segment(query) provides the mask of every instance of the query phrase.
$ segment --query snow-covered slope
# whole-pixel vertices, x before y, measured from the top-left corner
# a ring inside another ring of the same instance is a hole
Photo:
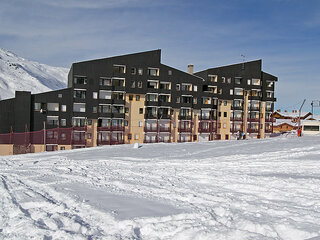
[[[0,48],[0,100],[14,97],[16,90],[25,91],[31,91],[32,93],[36,93],[65,88],[67,84],[67,75],[69,70],[65,68],[58,67],[54,67],[27,60],[23,58],[19,57],[13,53]]]
[[[131,145],[113,146],[57,152],[0,157],[0,239],[130,239],[143,240],[176,239],[180,240],[219,239],[289,239],[320,239],[320,136],[237,141],[223,141],[196,143],[166,144],[151,144],[136,148]]]

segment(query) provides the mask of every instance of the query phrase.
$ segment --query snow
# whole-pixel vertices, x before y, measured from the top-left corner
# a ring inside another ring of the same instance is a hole
[[[131,145],[107,146],[95,148],[0,157],[0,239],[184,239],[311,239],[315,240],[320,238],[320,136],[305,136],[301,138],[273,138],[257,140],[203,142],[199,143],[161,144],[144,144],[139,148],[135,148]]]
[[[30,61],[20,57],[9,51],[0,48],[0,100],[9,98],[13,98],[15,95],[15,91],[30,91],[33,93],[37,93],[60,89],[65,88],[67,84],[68,69],[59,67],[54,67],[39,63]]]

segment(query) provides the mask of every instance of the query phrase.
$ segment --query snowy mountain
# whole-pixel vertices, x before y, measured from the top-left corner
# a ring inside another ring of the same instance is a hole
[[[219,141],[192,143],[145,144],[140,148],[135,148],[131,145],[106,146],[93,148],[9,156],[0,156],[0,239],[112,239],[161,240],[235,240],[257,239],[262,240],[281,240],[320,239],[320,136],[305,136],[301,138],[290,137],[235,141]]]
[[[14,97],[16,90],[25,91],[31,91],[32,93],[36,93],[65,88],[67,84],[67,76],[69,69],[58,67],[54,67],[27,60],[27,59],[22,58],[11,52],[0,48],[0,100]]]

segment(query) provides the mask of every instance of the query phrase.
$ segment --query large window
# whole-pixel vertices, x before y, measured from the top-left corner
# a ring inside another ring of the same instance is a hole
[[[57,116],[47,116],[47,125],[50,126],[58,126],[59,121],[59,117]]]
[[[147,87],[153,89],[158,89],[158,81],[154,80],[148,80],[147,83]]]
[[[86,95],[86,90],[80,89],[74,89],[74,96],[73,94],[74,98],[82,99],[85,99]]]
[[[86,110],[86,104],[84,103],[74,103],[73,108],[73,112],[85,112]]]
[[[192,91],[192,84],[182,83],[181,86],[181,90],[184,91]]]
[[[47,103],[47,110],[50,111],[59,111],[59,103]]]
[[[111,91],[101,90],[99,92],[99,99],[111,99],[112,92]]]
[[[156,102],[158,101],[158,95],[156,94],[147,94],[146,99],[147,97],[147,101]]]
[[[252,79],[251,84],[252,82],[252,85],[260,86],[261,84],[261,80],[259,79]]]
[[[124,113],[124,106],[122,105],[112,105],[111,109],[112,113]]]
[[[110,127],[111,125],[111,119],[98,119],[98,127]]]
[[[218,78],[218,76],[216,75],[208,75],[208,80],[212,82],[217,82]]]
[[[112,92],[111,99],[116,100],[124,100],[124,92]]]
[[[202,104],[211,104],[212,102],[212,101],[211,97],[202,97]]]
[[[99,113],[111,113],[111,105],[101,105],[103,104],[99,105]]]
[[[190,117],[191,115],[191,109],[187,108],[181,108],[179,112],[179,116],[186,117]]]
[[[75,76],[74,79],[74,84],[87,84],[87,77],[83,76]]]
[[[99,81],[99,85],[102,86],[111,86],[112,84],[111,78],[109,78],[101,77]]]
[[[159,102],[162,103],[169,103],[170,101],[170,95],[168,94],[160,94],[159,97]]]
[[[171,83],[169,82],[160,82],[160,89],[166,90],[170,90],[171,88]]]
[[[124,74],[126,71],[126,66],[124,65],[113,65],[113,73],[116,74]]]
[[[243,104],[243,101],[241,100],[234,100],[233,102],[233,106],[237,108],[242,108]]]
[[[242,81],[242,78],[240,77],[235,77],[235,84],[240,85]]]
[[[83,118],[74,117],[73,119],[72,117],[72,121],[73,127],[85,127],[85,120],[84,116]]]
[[[303,128],[304,131],[319,131],[319,126],[311,125],[305,125]]]
[[[234,95],[241,95],[242,97],[243,93],[243,89],[241,88],[235,88],[234,91]]]

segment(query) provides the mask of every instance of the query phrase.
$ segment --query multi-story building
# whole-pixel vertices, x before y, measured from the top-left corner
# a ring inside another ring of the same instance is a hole
[[[71,67],[68,78],[68,88],[39,94],[32,94],[28,92],[16,92],[16,98],[0,101],[0,151],[4,154],[57,150],[115,144],[128,143],[179,142],[206,141],[217,139],[233,139],[238,131],[242,131],[249,137],[263,138],[272,132],[272,124],[271,115],[273,111],[274,97],[274,83],[278,81],[276,77],[261,71],[261,60],[208,69],[197,73],[193,73],[193,65],[188,65],[188,72],[184,72],[161,63],[161,50],[150,51],[108,58],[75,63]]]

